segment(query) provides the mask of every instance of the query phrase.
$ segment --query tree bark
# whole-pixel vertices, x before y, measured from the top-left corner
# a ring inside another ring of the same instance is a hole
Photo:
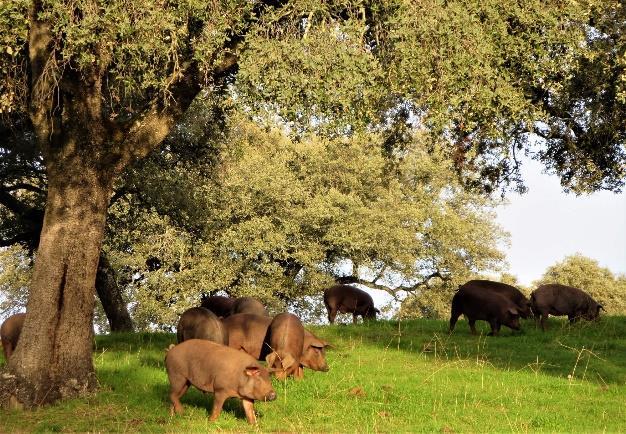
[[[94,390],[97,384],[92,359],[94,288],[101,244],[104,232],[106,213],[112,190],[112,175],[79,153],[65,153],[48,164],[48,194],[45,214],[27,307],[27,315],[16,350],[8,364],[8,373],[2,376],[6,380],[0,388],[0,403],[17,402],[26,407],[33,407],[65,398],[75,397]]]
[[[111,266],[105,254],[101,252],[96,278],[96,290],[103,307],[108,320],[111,332],[133,332],[133,324],[115,276],[115,271]]]

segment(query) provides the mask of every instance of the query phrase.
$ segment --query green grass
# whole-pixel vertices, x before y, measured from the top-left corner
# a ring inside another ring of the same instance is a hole
[[[306,372],[304,381],[273,382],[279,397],[275,402],[254,404],[260,417],[257,427],[247,425],[238,400],[229,401],[218,421],[211,423],[207,418],[213,398],[192,388],[182,399],[185,410],[184,415],[169,417],[168,380],[163,365],[165,350],[175,337],[167,334],[123,334],[98,337],[94,357],[101,388],[95,396],[33,411],[0,411],[0,431],[55,432],[203,432],[209,430],[241,431],[386,432],[410,431],[443,432],[626,432],[626,317],[606,317],[597,322],[568,325],[565,321],[551,320],[547,334],[535,329],[533,322],[525,322],[523,332],[516,333],[504,328],[500,337],[486,337],[487,327],[484,323],[481,336],[470,336],[466,322],[460,321],[450,337],[445,321],[419,320],[399,323],[383,321],[360,325],[312,327],[316,333],[332,342],[335,347],[327,352],[331,369],[328,373]]]

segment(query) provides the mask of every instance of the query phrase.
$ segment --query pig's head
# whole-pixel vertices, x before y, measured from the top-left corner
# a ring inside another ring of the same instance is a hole
[[[509,327],[514,330],[520,330],[520,324],[519,319],[520,315],[518,311],[515,307],[509,307],[505,313],[505,316],[503,324]]]
[[[599,318],[600,310],[604,310],[603,306],[602,305],[595,302],[589,304],[589,306],[586,313],[583,314],[583,318],[590,321],[595,320]]]
[[[376,318],[376,314],[378,314],[381,312],[380,311],[372,306],[369,306],[365,311],[363,315],[364,319],[373,320],[377,319]]]
[[[522,318],[528,318],[532,316],[531,302],[530,301],[526,301],[521,308],[519,314]]]
[[[268,370],[260,366],[251,365],[245,368],[243,372],[243,380],[240,385],[238,392],[243,397],[252,400],[272,401],[272,400],[276,399],[276,394],[273,388]]]
[[[329,368],[325,358],[325,348],[330,344],[320,339],[312,336],[305,340],[305,346],[300,361],[301,365],[313,370],[327,372]]]

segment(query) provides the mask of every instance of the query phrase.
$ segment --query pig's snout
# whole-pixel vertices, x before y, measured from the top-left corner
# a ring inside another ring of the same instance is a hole
[[[324,372],[328,372],[329,370],[329,366],[327,365],[325,365],[321,367],[321,371]]]
[[[271,391],[265,398],[265,401],[271,401],[275,400],[277,396],[275,391]]]

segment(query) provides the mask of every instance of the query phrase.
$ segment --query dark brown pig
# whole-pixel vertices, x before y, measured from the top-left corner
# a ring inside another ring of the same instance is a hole
[[[315,371],[320,371],[327,372],[329,368],[325,358],[325,348],[330,345],[325,341],[320,339],[312,333],[305,329],[304,332],[304,338],[302,355],[300,361],[301,367],[306,367]]]
[[[212,312],[219,317],[223,318],[229,316],[231,313],[235,299],[233,298],[222,296],[210,296],[202,298],[201,303],[201,307],[208,309]]]
[[[181,316],[177,328],[177,342],[179,343],[191,339],[203,339],[226,345],[228,344],[228,338],[226,330],[219,318],[211,311],[202,307],[196,307],[186,310]]]
[[[329,323],[333,324],[337,313],[353,313],[353,323],[356,324],[358,314],[364,319],[375,319],[379,310],[374,307],[373,299],[368,293],[364,291],[349,285],[337,285],[327,288],[324,292],[324,303],[328,312]]]
[[[455,294],[452,301],[450,324],[450,333],[454,330],[455,325],[460,315],[463,314],[467,317],[472,334],[477,334],[475,327],[475,320],[484,320],[490,323],[491,331],[488,335],[493,336],[498,334],[502,324],[512,329],[516,330],[520,330],[519,317],[519,313],[516,305],[510,300],[502,295],[497,293],[484,291],[474,287],[462,287]]]
[[[261,302],[253,297],[238,297],[235,301],[231,310],[231,314],[246,313],[251,314],[262,315],[267,316],[268,314],[265,308]]]
[[[242,313],[244,314],[235,314],[223,319],[222,322],[226,330],[228,337],[228,346],[235,349],[244,351],[258,360],[263,360],[267,353],[263,346],[272,318],[267,316]]]
[[[209,341],[197,339],[192,339],[183,342],[171,348],[166,355],[165,363],[170,385],[171,413],[181,413],[183,409],[180,400],[191,384],[203,392],[212,392],[214,396],[213,406],[210,418],[213,422],[219,417],[224,402],[227,398],[236,397],[242,399],[243,407],[249,424],[257,423],[253,404],[255,400],[271,401],[276,398],[276,394],[272,386],[268,370],[260,365],[254,358],[240,351]]]
[[[460,286],[460,288],[471,287],[481,290],[494,292],[502,295],[508,298],[517,306],[520,317],[525,318],[530,317],[532,313],[529,299],[518,289],[514,286],[503,283],[486,280],[471,280]]]
[[[282,313],[275,316],[269,326],[264,343],[269,353],[265,358],[268,367],[273,368],[277,378],[283,380],[289,376],[294,376],[299,379],[303,377],[303,373],[300,365],[300,361],[304,345],[304,328],[301,321],[297,316],[290,313]]]
[[[581,317],[587,320],[594,320],[599,317],[600,309],[604,309],[602,305],[598,303],[588,294],[582,290],[577,288],[559,284],[548,284],[539,286],[536,290],[531,293],[531,306],[536,318],[540,318],[542,330],[546,331],[546,321],[549,315],[561,316],[566,315],[571,323],[575,322]]]
[[[5,360],[8,360],[17,345],[25,317],[25,313],[18,313],[7,318],[0,327],[0,339],[2,343]]]

